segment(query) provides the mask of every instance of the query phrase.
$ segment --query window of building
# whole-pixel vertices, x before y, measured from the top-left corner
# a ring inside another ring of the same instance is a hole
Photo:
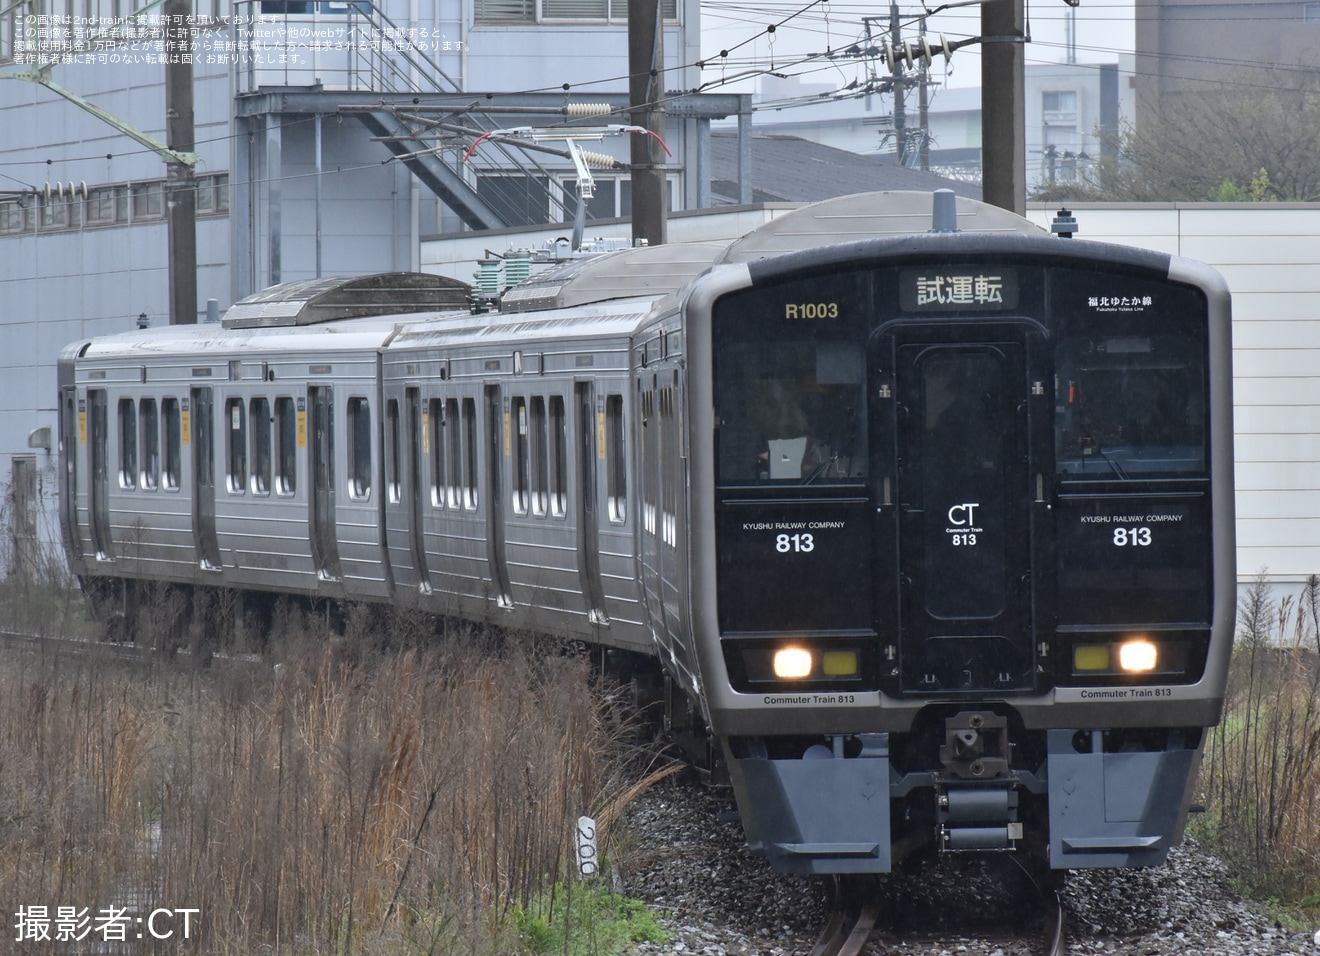
[[[86,225],[95,226],[119,224],[128,222],[128,187],[124,185],[99,187],[91,189],[84,204]]]
[[[141,462],[140,483],[144,490],[157,490],[160,463],[159,444],[160,433],[157,406],[155,399],[144,399],[140,401],[139,410],[141,449]]]
[[[475,14],[477,21],[534,22],[538,20],[588,20],[627,24],[627,0],[540,0],[538,12],[536,0],[475,0]],[[677,0],[661,0],[662,15],[666,21],[677,22]]]
[[[25,232],[27,228],[27,208],[18,198],[0,200],[0,234],[17,234]]]
[[[182,429],[179,400],[175,398],[164,398],[161,404],[163,424],[164,454],[162,477],[163,486],[166,490],[177,491],[180,487],[181,461],[181,444]]]
[[[137,484],[138,466],[137,422],[135,406],[132,399],[120,399],[118,407],[119,419],[120,458],[119,475],[120,486],[125,489],[135,489]]]
[[[544,176],[512,175],[495,175],[480,175],[477,181],[478,196],[484,201],[510,225],[529,225],[546,223],[551,218],[550,179]]]
[[[246,416],[243,400],[239,398],[230,398],[226,401],[225,416],[228,436],[227,447],[227,489],[232,494],[241,494],[246,490],[247,478],[247,439]]]
[[[536,18],[536,7],[535,0],[475,0],[475,18],[479,21],[534,22]]]
[[[258,495],[269,495],[271,491],[272,473],[272,422],[269,399],[257,396],[250,401],[251,436],[252,492]]]
[[[299,416],[295,409],[294,399],[288,397],[277,397],[275,404],[275,469],[275,488],[278,495],[289,496],[295,494],[297,485],[296,478]]]
[[[159,182],[134,183],[130,190],[132,209],[132,217],[134,221],[138,221],[164,218],[164,207],[163,184]]]
[[[347,410],[349,493],[351,497],[360,500],[370,498],[372,458],[371,451],[371,424],[369,404],[367,398],[355,397],[348,400]]]
[[[1069,90],[1067,91],[1046,91],[1042,93],[1043,100],[1042,105],[1045,113],[1058,113],[1062,112],[1073,113],[1077,111],[1077,91]]]
[[[1312,2],[1303,4],[1303,21],[1307,23],[1320,23],[1320,3]]]
[[[53,195],[47,200],[44,195],[38,198],[39,222],[41,230],[56,230],[76,227],[80,221],[79,211],[81,202],[69,197],[60,197]]]

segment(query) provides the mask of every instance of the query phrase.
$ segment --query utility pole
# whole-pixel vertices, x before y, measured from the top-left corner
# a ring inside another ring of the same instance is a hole
[[[642,239],[650,245],[664,244],[667,240],[666,197],[664,162],[661,152],[664,133],[664,81],[663,30],[660,0],[628,0],[628,31],[630,120],[633,125],[645,128],[655,135],[632,136],[631,152],[632,212],[632,238],[635,246]]]
[[[930,59],[923,56],[919,70],[918,106],[920,137],[918,148],[919,168],[924,171],[929,171],[929,150],[930,146],[929,119],[929,75]],[[919,34],[925,49],[927,19],[923,17],[920,22]]]
[[[169,321],[171,325],[197,324],[196,187],[192,164],[176,161],[168,161],[165,191],[168,228]],[[167,147],[174,152],[191,154],[195,147],[195,129],[194,122],[192,9],[190,0],[166,0],[163,7],[166,45],[165,89]]]
[[[987,0],[982,5],[981,35],[982,55],[982,150],[983,158],[982,201],[1024,216],[1026,195],[1025,178],[1026,160],[1024,102],[1024,63],[1025,21],[1023,0]]]
[[[889,64],[892,77],[893,119],[895,134],[897,162],[901,168],[907,165],[907,150],[905,96],[906,91],[903,61],[895,56]],[[901,20],[896,0],[891,0],[890,9],[890,28],[892,49],[899,51],[904,49],[901,32]]]

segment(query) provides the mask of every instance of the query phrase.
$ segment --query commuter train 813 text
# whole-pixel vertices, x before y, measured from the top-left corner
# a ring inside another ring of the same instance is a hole
[[[803,208],[733,241],[626,250],[544,271],[507,292],[498,311],[483,315],[397,304],[419,277],[290,284],[236,304],[222,324],[149,330],[74,343],[60,358],[62,522],[70,563],[87,590],[132,618],[142,581],[236,592],[256,606],[278,595],[395,605],[582,639],[647,658],[664,670],[668,717],[677,738],[704,742],[734,786],[748,840],[784,872],[883,873],[914,852],[1037,851],[1055,868],[1159,864],[1184,828],[1205,734],[1221,713],[1234,616],[1230,298],[1221,277],[1181,257],[1050,236],[1023,219],[978,203],[946,195],[874,194]]]

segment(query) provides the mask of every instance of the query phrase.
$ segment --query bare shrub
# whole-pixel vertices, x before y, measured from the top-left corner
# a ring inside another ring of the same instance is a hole
[[[1236,864],[1245,881],[1266,893],[1305,896],[1320,880],[1320,809],[1314,796],[1320,789],[1320,664],[1313,649],[1320,640],[1320,577],[1310,576],[1299,597],[1277,599],[1263,569],[1240,602],[1237,640],[1232,663],[1224,717],[1210,738],[1202,783],[1212,800],[1213,814],[1209,831],[1221,851]]]
[[[0,896],[12,915],[20,906],[152,906],[200,908],[199,953],[364,953],[428,952],[507,953],[513,950],[514,911],[550,894],[572,861],[570,840],[578,815],[611,806],[632,779],[619,724],[593,691],[589,661],[568,649],[450,626],[448,637],[387,654],[345,653],[346,641],[326,642],[321,621],[277,602],[270,616],[290,637],[278,665],[217,666],[210,671],[137,670],[73,660],[10,661],[0,673]]]

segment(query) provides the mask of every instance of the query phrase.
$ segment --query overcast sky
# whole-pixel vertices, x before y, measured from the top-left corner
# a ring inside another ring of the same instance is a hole
[[[774,67],[777,72],[800,77],[803,82],[845,85],[864,71],[856,62],[820,60],[798,62],[806,55],[844,49],[864,35],[863,17],[883,17],[871,27],[876,35],[888,29],[888,6],[842,2],[810,4],[810,0],[765,0],[753,3],[742,0],[702,0],[702,56],[711,65],[701,72],[704,83],[748,74],[736,84],[712,87],[710,91],[751,92],[751,74]],[[1134,44],[1134,8],[1132,0],[1083,0],[1076,10],[1076,62],[1081,63],[1115,63],[1120,52],[1131,52]],[[1025,48],[1028,64],[1067,62],[1068,6],[1061,0],[1038,0],[1027,5],[1031,43]],[[940,32],[957,41],[980,33],[980,6],[969,5],[934,13],[928,20],[928,38],[935,43]],[[980,61],[976,46],[955,52],[946,77],[942,58],[938,60],[932,75],[954,87],[980,87]],[[922,6],[915,4],[899,4],[904,37],[916,40]],[[765,31],[770,24],[777,24],[772,41]],[[730,51],[721,70],[720,50]],[[939,2],[931,0],[928,9],[939,10]]]

